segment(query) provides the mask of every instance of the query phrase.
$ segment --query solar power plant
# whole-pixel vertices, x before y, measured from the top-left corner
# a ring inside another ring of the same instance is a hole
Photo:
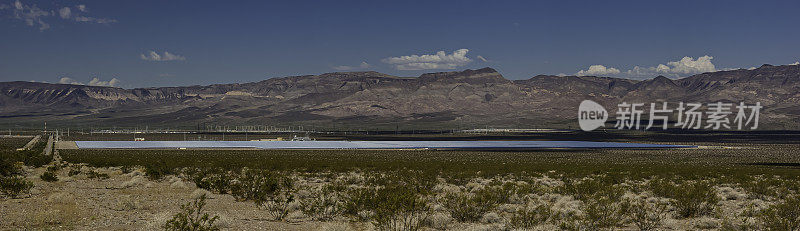
[[[78,148],[83,149],[179,149],[183,148],[200,149],[238,149],[242,148],[259,149],[563,149],[602,148],[620,149],[618,148],[649,149],[680,148],[691,148],[696,146],[656,144],[611,142],[567,141],[76,141]]]

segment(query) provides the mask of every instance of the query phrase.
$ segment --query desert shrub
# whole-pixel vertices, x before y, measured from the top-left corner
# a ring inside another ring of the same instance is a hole
[[[279,190],[281,186],[278,175],[272,172],[264,170],[256,170],[243,168],[240,173],[230,185],[231,194],[239,201],[251,200],[258,204],[262,204],[271,198],[271,196]],[[209,187],[212,183],[208,183]]]
[[[648,184],[653,193],[659,196],[672,199],[672,205],[676,208],[678,215],[685,218],[694,217],[710,214],[713,210],[719,200],[715,190],[712,186],[710,182],[704,180],[688,181],[678,184],[662,179],[653,179]]]
[[[181,171],[184,177],[193,182],[197,187],[222,194],[228,194],[232,189],[232,184],[236,176],[231,172],[226,171],[221,168],[183,168]]]
[[[94,178],[101,179],[108,179],[109,177],[109,175],[105,173],[99,173],[96,171],[92,170],[87,173],[86,172],[87,178],[92,179],[96,179]]]
[[[219,173],[217,174],[211,174],[202,180],[209,190],[215,191],[220,194],[226,194],[230,191],[231,187],[231,175],[224,173]]]
[[[62,168],[61,164],[57,163],[54,162],[54,163],[46,168],[46,171],[56,172],[62,169]]]
[[[164,177],[168,175],[173,174],[173,168],[167,166],[166,162],[160,160],[160,161],[157,162],[153,164],[143,166],[145,167],[145,175],[151,180],[160,180]]]
[[[343,211],[344,214],[356,220],[363,221],[369,217],[362,216],[359,212],[366,211],[371,211],[376,203],[376,196],[377,190],[374,188],[368,187],[366,188],[357,188],[351,189],[346,192],[344,196]]]
[[[75,176],[81,174],[81,171],[78,169],[73,169],[75,168],[68,170],[68,176],[73,177],[71,176]]]
[[[609,178],[598,176],[590,178],[586,178],[578,180],[570,179],[564,179],[564,184],[554,189],[561,194],[566,195],[571,195],[576,199],[581,200],[585,200],[589,198],[604,197],[615,199],[619,198],[625,191],[623,187],[616,185]]]
[[[639,230],[653,230],[661,226],[667,215],[667,204],[657,202],[653,203],[649,203],[643,199],[634,199],[629,202],[630,204],[629,210],[628,214],[631,221]]]
[[[550,192],[550,189],[546,186],[538,184],[534,182],[528,182],[530,183],[517,184],[515,188],[517,194],[521,196],[531,194],[544,194]]]
[[[132,172],[133,168],[131,166],[125,165],[126,166],[122,166],[120,169],[123,174],[127,174],[131,172]]]
[[[18,175],[22,173],[22,168],[21,164],[10,159],[2,156],[0,156],[0,177],[8,177]]]
[[[310,195],[300,200],[301,209],[303,213],[317,220],[324,221],[330,220],[342,213],[342,204],[339,200],[339,194],[334,185],[326,185],[318,190],[312,191]]]
[[[763,222],[765,228],[769,230],[800,230],[800,196],[796,195],[788,197],[781,202],[773,204],[769,208],[765,209],[759,217],[759,221]]]
[[[758,226],[750,221],[750,217],[744,216],[739,217],[723,217],[720,225],[719,230],[726,231],[740,231],[759,230]]]
[[[743,188],[757,198],[762,199],[766,199],[766,197],[775,197],[779,195],[779,190],[776,189],[783,187],[783,182],[781,179],[772,177],[755,176],[741,183],[742,188]]]
[[[180,172],[182,173],[182,177],[194,183],[197,187],[202,189],[211,190],[211,185],[210,181],[205,178],[209,175],[210,170],[206,169],[186,167],[188,168],[182,168]]]
[[[14,151],[7,151],[0,154],[0,159],[5,159],[11,163],[22,162],[26,165],[34,167],[40,167],[45,165],[49,163],[53,160],[52,156],[43,155],[41,151],[45,148],[46,142],[39,141],[30,150]]]
[[[533,206],[527,206],[518,210],[512,214],[510,219],[510,223],[513,228],[522,229],[526,229],[531,228],[537,225],[543,224],[551,217],[552,213],[549,205],[545,204],[540,204]]]
[[[568,215],[559,220],[558,226],[560,230],[575,231],[580,231],[597,230],[597,227],[591,227],[593,221],[587,220],[585,216],[579,216],[575,214],[568,214]]]
[[[40,179],[47,182],[53,182],[58,181],[58,177],[57,176],[54,172],[50,171],[46,171],[40,175]]]
[[[206,196],[202,195],[194,201],[181,206],[181,211],[175,215],[162,226],[165,230],[178,231],[185,231],[189,230],[194,231],[207,231],[220,230],[217,226],[213,224],[218,218],[218,216],[211,217],[209,214],[204,212],[203,210],[206,204]]]
[[[375,200],[373,222],[379,230],[419,230],[427,216],[428,207],[426,202],[414,188],[399,186],[395,185],[391,185],[377,190]]]
[[[295,201],[295,194],[294,181],[291,177],[285,176],[279,176],[279,182],[278,189],[274,193],[267,195],[268,197],[266,201],[260,200],[256,200],[255,202],[258,207],[264,207],[267,211],[274,219],[279,221],[284,220],[290,211],[290,204]]]
[[[503,197],[495,190],[488,187],[476,191],[474,194],[466,193],[449,193],[444,196],[441,201],[450,213],[451,216],[455,219],[462,222],[473,222],[477,221],[486,213],[497,207]]]
[[[585,221],[587,221],[586,225],[592,230],[611,228],[618,227],[624,223],[625,215],[628,211],[630,204],[625,201],[618,203],[615,199],[604,197],[598,197],[600,198],[589,199],[586,203],[586,207],[583,216]]]
[[[502,183],[499,181],[494,181],[482,190],[478,191],[478,193],[482,193],[491,194],[491,198],[495,198],[498,204],[504,204],[509,203],[511,197],[516,193],[518,188],[516,184],[512,182],[508,182]]]
[[[33,187],[33,183],[26,180],[23,177],[16,176],[12,177],[0,177],[0,192],[8,197],[13,198],[17,198],[21,193],[26,193]]]
[[[389,185],[394,184],[401,185],[405,187],[411,188],[414,192],[424,194],[429,194],[433,188],[438,182],[436,178],[436,174],[432,172],[426,171],[400,170],[389,174],[384,178],[385,182],[379,183],[379,185]]]

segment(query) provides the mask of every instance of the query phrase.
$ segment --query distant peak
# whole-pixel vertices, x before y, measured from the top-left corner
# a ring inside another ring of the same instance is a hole
[[[510,82],[506,79],[499,73],[493,68],[485,67],[486,68],[476,69],[477,70],[468,69],[461,71],[441,72],[421,74],[419,78],[426,81],[462,81],[470,79],[475,80],[479,82]]]
[[[773,65],[768,64],[764,64],[760,67],[773,67]]]
[[[494,69],[490,67],[486,67],[479,69],[475,70],[476,72],[483,73],[494,73],[498,72]]]

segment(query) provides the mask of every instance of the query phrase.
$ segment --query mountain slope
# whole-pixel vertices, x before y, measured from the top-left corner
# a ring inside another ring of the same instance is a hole
[[[447,128],[476,126],[518,127],[574,127],[577,106],[583,99],[591,99],[601,103],[610,111],[615,111],[617,104],[623,102],[730,102],[763,103],[762,122],[768,128],[798,128],[800,116],[800,65],[775,66],[765,65],[752,71],[743,69],[699,74],[680,79],[670,79],[662,76],[642,81],[617,78],[586,76],[554,76],[540,75],[524,80],[509,81],[492,68],[424,74],[418,77],[400,77],[374,72],[343,72],[269,79],[251,83],[198,86],[125,89],[108,87],[24,82],[0,82],[0,98],[1,126],[17,126],[45,122],[78,126],[202,126],[211,124],[244,125],[313,125],[327,127],[382,127]]]

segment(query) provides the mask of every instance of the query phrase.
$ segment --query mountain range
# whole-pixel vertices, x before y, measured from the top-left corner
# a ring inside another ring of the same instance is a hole
[[[678,102],[692,102],[707,103],[720,102],[753,104],[759,101],[763,107],[760,113],[760,129],[800,129],[800,65],[771,66],[766,64],[758,68],[710,72],[677,79],[660,76],[645,81],[611,77],[538,75],[524,80],[508,80],[492,68],[423,74],[417,77],[399,77],[376,72],[342,72],[266,79],[258,82],[201,86],[168,87],[127,89],[111,87],[30,82],[0,82],[0,126],[11,128],[40,127],[44,121],[54,126],[91,127],[135,127],[206,128],[212,126],[232,126],[253,125],[281,127],[303,125],[329,130],[360,129],[439,129],[474,128],[577,128],[577,108],[581,101],[588,99],[598,102],[613,114],[620,102],[650,103],[667,102],[676,106]]]

